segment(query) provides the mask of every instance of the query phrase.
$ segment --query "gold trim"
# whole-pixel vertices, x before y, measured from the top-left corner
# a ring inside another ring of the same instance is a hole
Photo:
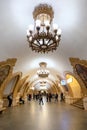
[[[12,58],[11,60],[10,58],[5,61],[0,62],[0,68],[2,66],[9,65],[14,66],[17,60],[16,58]]]
[[[51,6],[47,4],[38,4],[40,5],[36,6],[33,12],[33,17],[36,21],[37,16],[40,14],[46,14],[50,16],[51,20],[51,22],[54,16],[54,12]]]

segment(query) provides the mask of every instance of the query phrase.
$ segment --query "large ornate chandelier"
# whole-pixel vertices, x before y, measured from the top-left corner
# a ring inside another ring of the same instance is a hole
[[[45,62],[40,62],[39,66],[40,64],[40,68],[37,72],[38,76],[42,78],[45,78],[49,76],[49,70],[46,69],[47,63]]]
[[[36,6],[33,12],[34,24],[35,25],[29,25],[29,27],[27,31],[27,40],[29,43],[29,47],[33,48],[32,49],[32,51],[39,52],[43,53],[51,51],[56,50],[59,44],[61,36],[61,29],[58,28],[57,24],[53,24],[54,13],[53,9],[50,5],[46,4],[38,4],[40,5]]]

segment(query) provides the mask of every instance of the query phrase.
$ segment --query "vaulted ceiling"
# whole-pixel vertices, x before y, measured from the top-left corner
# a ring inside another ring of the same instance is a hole
[[[69,61],[69,57],[77,57],[81,59],[87,59],[87,8],[87,0],[36,0],[11,0],[5,1],[7,0],[1,0],[0,3],[0,61],[7,60],[5,59],[12,58],[17,58],[17,62],[13,72],[22,71],[24,75],[25,74],[28,73],[32,74],[32,70],[37,70],[39,67],[39,63],[42,62],[46,62],[47,64],[47,68],[52,70],[62,76],[63,76],[64,71],[71,71],[72,73],[72,68]],[[54,22],[57,23],[62,30],[62,35],[61,39],[60,44],[56,51],[43,54],[33,52],[29,47],[28,44],[26,37],[26,31],[29,24],[33,24],[33,18],[32,13],[34,9],[35,6],[39,4],[40,3],[47,3],[51,5],[53,7],[54,11]]]

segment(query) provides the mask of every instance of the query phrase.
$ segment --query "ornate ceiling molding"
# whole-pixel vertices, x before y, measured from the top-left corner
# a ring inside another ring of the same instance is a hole
[[[45,13],[49,15],[51,19],[52,20],[54,16],[54,12],[51,6],[47,4],[38,4],[40,5],[36,6],[33,12],[33,18],[36,19],[38,15]]]
[[[8,59],[5,61],[0,62],[0,67],[3,66],[7,65],[14,66],[17,60],[16,58],[10,58],[12,59]]]
[[[69,59],[72,66],[75,67],[76,64],[80,64],[86,66],[87,68],[87,60],[81,60],[78,58],[74,58],[70,57]]]

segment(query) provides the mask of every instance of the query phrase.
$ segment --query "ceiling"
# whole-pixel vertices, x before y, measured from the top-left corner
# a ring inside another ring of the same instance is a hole
[[[7,0],[9,1],[4,0],[0,0],[0,61],[7,60],[5,59],[12,58],[17,58],[17,62],[15,68],[14,67],[14,72],[20,71],[24,74],[28,73],[31,71],[39,68],[39,63],[42,62],[46,62],[47,64],[47,68],[55,70],[58,74],[63,76],[64,71],[68,71],[72,72],[73,71],[69,61],[69,57],[77,57],[81,59],[87,59],[87,8],[87,0],[37,0],[39,1],[34,0],[30,1],[31,0]],[[46,3],[51,4],[54,10],[54,22],[57,23],[62,30],[62,35],[61,39],[60,44],[56,51],[52,52],[50,52],[47,54],[42,54],[33,52],[28,46],[28,43],[26,37],[26,31],[28,27],[29,24],[33,24],[33,18],[32,13],[34,9],[35,6],[39,4],[40,3]]]

